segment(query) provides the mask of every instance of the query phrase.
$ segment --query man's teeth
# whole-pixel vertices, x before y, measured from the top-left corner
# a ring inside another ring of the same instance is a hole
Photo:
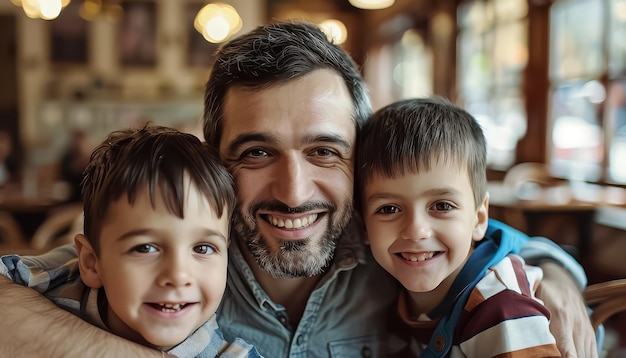
[[[318,215],[316,214],[311,214],[311,215],[293,220],[291,219],[287,219],[277,218],[268,214],[268,221],[273,225],[277,227],[289,229],[299,229],[304,228],[310,225],[317,219]]]
[[[423,252],[415,254],[409,253],[401,253],[402,258],[409,261],[414,262],[419,262],[427,260],[433,257],[435,253],[434,251],[429,251],[431,252]]]

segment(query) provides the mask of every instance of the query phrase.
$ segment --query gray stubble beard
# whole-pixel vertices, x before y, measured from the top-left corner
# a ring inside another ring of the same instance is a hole
[[[352,198],[342,205],[343,212],[336,217],[338,210],[329,212],[330,218],[327,228],[321,238],[316,242],[311,238],[306,238],[298,241],[288,240],[280,241],[280,249],[274,253],[267,244],[264,237],[256,229],[257,225],[255,213],[243,214],[242,206],[238,206],[234,212],[232,220],[235,236],[244,241],[247,248],[254,258],[260,268],[275,278],[292,278],[309,277],[322,274],[332,261],[337,243],[352,216]]]

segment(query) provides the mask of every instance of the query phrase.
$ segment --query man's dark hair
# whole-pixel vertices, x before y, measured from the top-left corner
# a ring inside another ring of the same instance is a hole
[[[357,132],[372,112],[371,106],[365,84],[355,64],[348,54],[337,45],[329,41],[325,33],[315,25],[304,22],[281,22],[257,27],[252,31],[225,44],[218,50],[212,70],[206,86],[203,130],[206,142],[214,148],[218,148],[222,132],[223,108],[228,90],[234,86],[251,91],[259,91],[269,87],[280,85],[311,73],[319,69],[330,69],[342,77],[354,102],[354,119]]]

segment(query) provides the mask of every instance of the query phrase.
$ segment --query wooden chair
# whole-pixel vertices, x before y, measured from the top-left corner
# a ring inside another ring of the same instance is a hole
[[[12,215],[8,212],[0,211],[0,242],[2,246],[10,248],[11,247],[17,247],[15,248],[23,247],[25,243],[22,232],[18,223]]]
[[[76,233],[82,231],[82,215],[83,207],[82,203],[74,203],[65,205],[54,210],[44,221],[35,232],[30,242],[30,246],[34,250],[40,251],[46,249],[52,248],[59,245],[73,242],[73,238]]]
[[[626,279],[617,279],[594,284],[588,286],[582,294],[586,302],[593,310],[590,318],[593,326],[597,331],[598,326],[603,323],[612,316],[620,312],[626,312]]]

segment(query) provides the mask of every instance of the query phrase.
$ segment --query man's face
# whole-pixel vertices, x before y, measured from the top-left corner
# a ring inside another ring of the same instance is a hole
[[[356,130],[352,117],[353,101],[341,77],[331,70],[318,70],[306,76],[274,87],[254,92],[235,87],[227,92],[224,109],[223,130],[219,149],[221,158],[234,177],[237,189],[238,205],[233,222],[233,229],[244,241],[260,267],[275,277],[304,277],[320,274],[332,258],[336,241],[351,217],[352,207],[354,153]]]

